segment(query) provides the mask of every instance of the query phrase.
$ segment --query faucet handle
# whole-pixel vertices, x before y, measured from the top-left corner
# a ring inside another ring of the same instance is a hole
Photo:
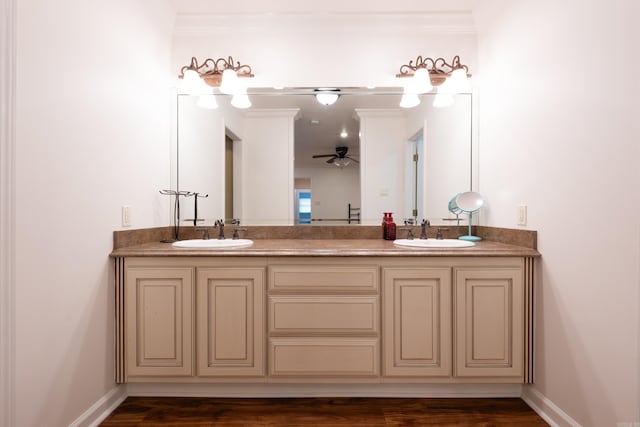
[[[248,231],[248,229],[244,228],[242,228],[234,227],[232,238],[234,240],[238,240],[239,238],[238,230],[239,231]]]
[[[413,228],[410,226],[405,226],[403,227],[398,227],[397,230],[405,230],[407,231],[407,235],[406,239],[408,240],[412,240],[414,239],[413,232]]]
[[[231,220],[231,224],[235,226],[239,226],[240,224],[240,219],[236,218],[234,218]]]
[[[195,231],[199,231],[203,233],[203,240],[207,240],[210,238],[209,233],[209,229],[205,228],[196,228]]]
[[[437,231],[436,235],[436,239],[441,240],[443,239],[443,236],[442,231],[449,231],[449,228],[438,228]]]

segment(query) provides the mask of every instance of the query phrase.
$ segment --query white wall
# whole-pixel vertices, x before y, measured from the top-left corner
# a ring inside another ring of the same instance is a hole
[[[396,223],[400,224],[403,219],[411,217],[411,211],[405,211],[405,176],[397,171],[404,171],[409,166],[409,159],[405,154],[410,135],[407,135],[407,128],[406,117],[402,110],[362,109],[355,109],[360,121],[360,144],[361,204],[361,216],[363,224],[374,225],[381,223],[383,212],[393,212]]]
[[[113,265],[108,256],[112,248],[112,232],[120,227],[120,207],[125,204],[133,206],[132,227],[163,226],[169,224],[169,201],[157,191],[169,185],[170,85],[174,82],[168,78],[173,15],[167,3],[149,0],[121,0],[105,2],[72,0],[55,1],[20,0],[17,15],[16,203],[16,426],[67,426],[114,388],[114,316]]]
[[[637,213],[640,209],[638,159],[640,155],[638,120],[640,92],[637,45],[640,35],[636,21],[640,11],[637,2],[620,0],[595,2],[536,0],[510,1],[490,0],[478,2],[476,19],[479,27],[480,155],[480,191],[489,200],[482,219],[487,226],[517,227],[517,204],[528,204],[528,229],[538,230],[538,243],[541,254],[536,284],[535,366],[536,384],[527,391],[528,398],[552,415],[557,424],[566,426],[568,417],[585,426],[611,426],[626,422],[640,423],[639,340],[640,226]]]
[[[427,218],[434,224],[451,225],[442,218],[456,218],[448,210],[448,201],[458,193],[470,190],[471,166],[471,94],[454,95],[455,102],[451,105],[446,107],[433,107],[433,96],[423,96],[420,106],[407,111],[407,129],[406,134],[411,137],[421,129],[424,142],[421,155],[424,172],[421,177],[422,182],[420,187],[424,196],[422,206],[418,206],[419,214],[419,219]]]
[[[294,174],[293,169],[294,143],[294,122],[298,109],[278,109],[260,110],[256,109],[247,111],[244,122],[244,139],[234,145],[234,155],[237,147],[240,160],[241,170],[240,186],[241,208],[238,214],[243,224],[260,225],[293,225],[293,215]]]
[[[402,66],[419,55],[435,57],[442,56],[450,61],[457,54],[472,70],[476,68],[476,40],[470,13],[420,13],[430,5],[403,2],[404,11],[394,10],[392,14],[373,13],[368,2],[357,5],[336,4],[313,2],[290,2],[289,8],[279,13],[259,13],[262,3],[254,0],[248,10],[231,12],[223,8],[216,12],[222,15],[178,15],[173,42],[173,67],[177,76],[181,67],[188,64],[193,55],[200,60],[232,56],[236,60],[251,66],[255,75],[250,85],[260,87],[282,85],[287,87],[304,86],[398,86],[394,76]],[[384,9],[391,11],[395,5],[386,2]],[[277,5],[269,3],[269,8],[277,9]],[[250,10],[256,10],[255,14],[246,13]]]
[[[295,178],[309,178],[311,182],[311,189],[312,219],[323,219],[323,222],[314,222],[315,225],[327,225],[326,219],[348,219],[348,203],[354,208],[360,208],[360,171],[357,166],[351,165],[341,169],[336,167],[330,168],[294,168]],[[340,221],[333,224],[346,225],[347,221]]]
[[[178,159],[180,176],[179,187],[181,191],[197,192],[204,197],[198,197],[198,219],[205,219],[197,224],[201,226],[212,226],[216,219],[225,218],[225,112],[221,106],[217,109],[210,109],[202,108],[197,105],[198,97],[192,96],[178,96],[179,121],[178,136],[180,147],[180,155]],[[182,224],[193,225],[195,203],[194,196],[181,197],[180,215]]]

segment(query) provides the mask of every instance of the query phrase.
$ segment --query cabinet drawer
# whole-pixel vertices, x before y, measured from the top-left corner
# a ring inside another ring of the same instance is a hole
[[[378,296],[271,296],[269,300],[269,329],[271,333],[363,333],[378,334]]]
[[[269,346],[270,374],[274,376],[304,376],[308,377],[327,376],[351,376],[370,377],[379,375],[378,338],[346,338],[334,337],[332,338],[271,338]]]
[[[359,291],[378,292],[378,266],[326,265],[319,265],[277,265],[269,267],[269,289],[273,291],[311,291],[315,292],[336,291]]]

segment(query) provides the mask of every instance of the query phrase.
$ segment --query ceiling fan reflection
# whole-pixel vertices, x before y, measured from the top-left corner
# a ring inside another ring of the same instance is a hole
[[[335,154],[327,154],[313,155],[312,158],[327,158],[326,163],[335,165],[339,167],[344,167],[349,165],[351,161],[358,163],[360,162],[352,157],[347,155],[348,151],[348,147],[344,146],[337,146]]]

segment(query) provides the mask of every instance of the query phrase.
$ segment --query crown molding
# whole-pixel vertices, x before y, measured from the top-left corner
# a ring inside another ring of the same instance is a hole
[[[306,32],[349,31],[365,32],[370,31],[389,33],[446,34],[476,35],[476,30],[472,13],[464,10],[464,12],[440,12],[426,13],[422,12],[382,13],[321,13],[243,14],[177,14],[174,29],[174,35],[227,34],[231,32],[258,33],[266,31],[273,32],[285,32],[293,30]]]

